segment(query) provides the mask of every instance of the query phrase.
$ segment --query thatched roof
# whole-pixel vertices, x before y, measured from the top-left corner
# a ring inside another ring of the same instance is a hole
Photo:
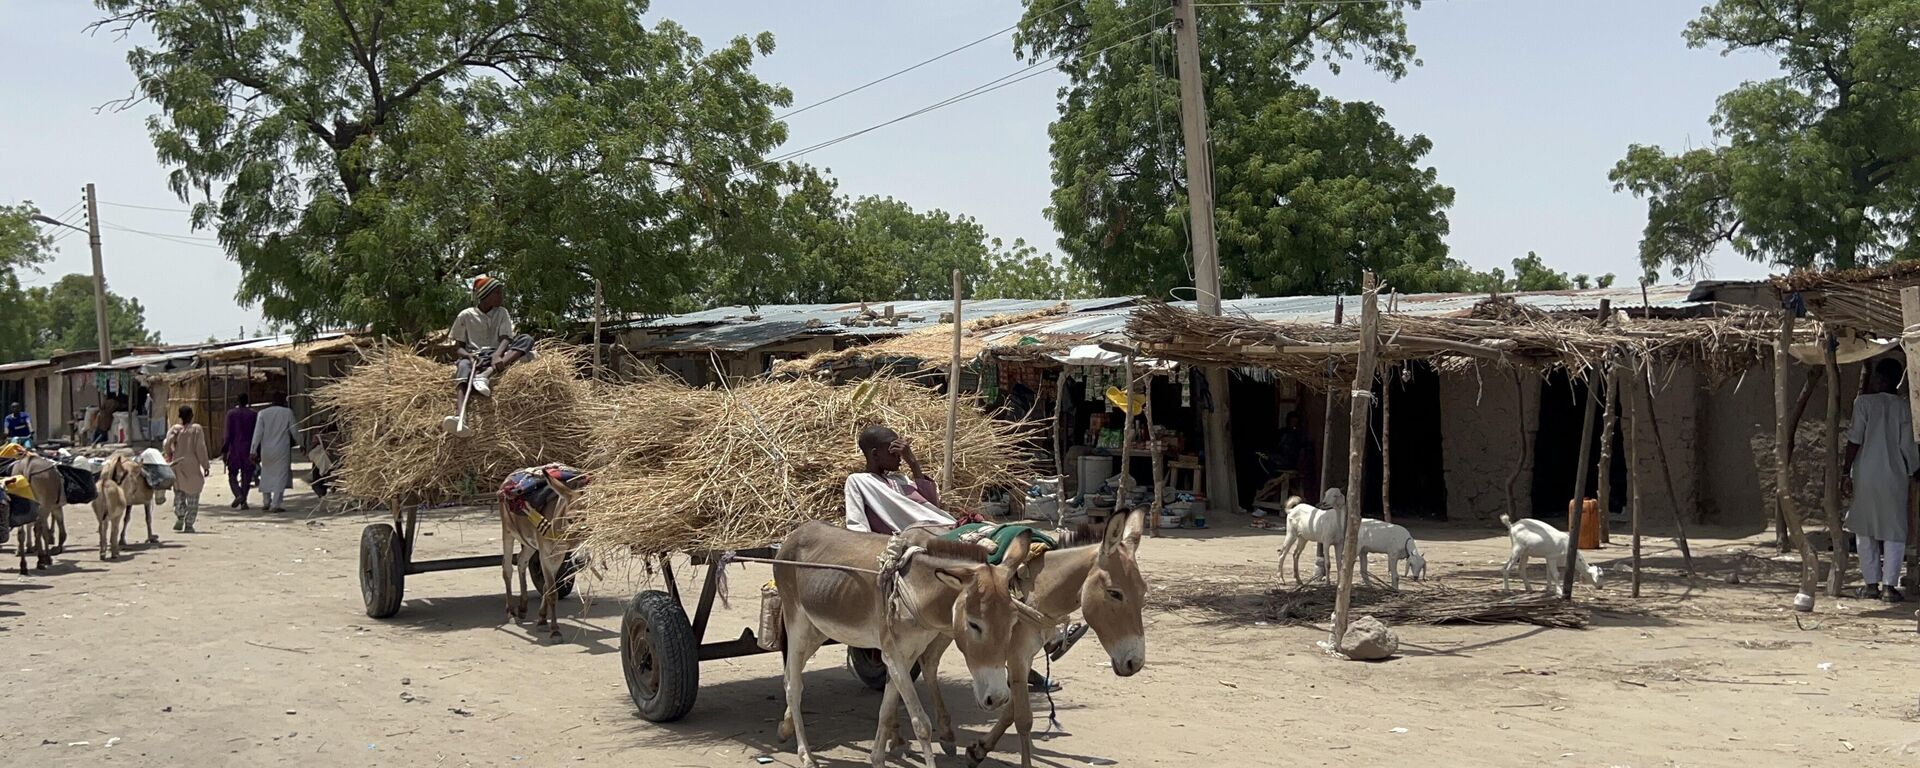
[[[1756,309],[1728,308],[1721,316],[1684,319],[1631,319],[1602,329],[1595,318],[1549,314],[1493,296],[1459,316],[1382,314],[1380,360],[1415,360],[1457,363],[1482,361],[1515,368],[1549,369],[1561,366],[1577,377],[1619,353],[1640,364],[1687,362],[1714,381],[1737,374],[1771,353],[1776,314]],[[1327,379],[1329,358],[1335,360],[1336,378],[1349,381],[1359,346],[1359,324],[1271,323],[1242,317],[1209,316],[1160,304],[1140,307],[1129,324],[1129,333],[1149,355],[1186,362],[1270,369],[1311,386]]]
[[[1889,338],[1899,337],[1903,330],[1899,293],[1902,288],[1920,285],[1920,262],[1905,262],[1878,268],[1820,272],[1806,271],[1769,278],[1775,290],[1783,297],[1798,293],[1813,315],[1828,324]]]
[[[944,323],[871,344],[815,354],[804,358],[780,362],[774,370],[778,375],[805,375],[861,366],[890,369],[897,373],[908,374],[944,370],[953,352],[953,323]],[[1069,305],[1064,304],[1037,311],[996,315],[968,321],[962,336],[961,360],[966,363],[975,359],[989,347],[989,338],[1000,335],[994,332],[1004,327],[1042,318],[1065,314],[1070,311]]]

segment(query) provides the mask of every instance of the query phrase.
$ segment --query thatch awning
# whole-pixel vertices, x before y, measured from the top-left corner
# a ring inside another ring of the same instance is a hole
[[[1905,262],[1878,268],[1820,272],[1806,271],[1771,277],[1770,282],[1782,298],[1798,293],[1815,317],[1828,324],[1885,338],[1899,338],[1904,328],[1899,295],[1901,288],[1920,285],[1920,262]]]
[[[889,367],[897,373],[908,374],[944,370],[953,353],[953,323],[944,323],[873,343],[780,362],[774,370],[779,375],[805,375],[863,366],[875,368]],[[1041,318],[1067,314],[1072,308],[1064,304],[1037,311],[989,316],[967,322],[962,337],[961,358],[963,362],[973,361],[989,348],[989,338],[997,336],[997,329]]]
[[[1464,363],[1486,362],[1512,368],[1565,369],[1576,377],[1621,353],[1640,364],[1690,362],[1713,382],[1737,374],[1770,355],[1777,314],[1761,310],[1729,307],[1721,316],[1683,319],[1635,319],[1601,329],[1593,318],[1548,314],[1499,297],[1483,300],[1463,316],[1426,316],[1382,313],[1380,359]],[[1332,359],[1336,380],[1351,380],[1352,362],[1360,348],[1358,322],[1341,325],[1309,323],[1273,323],[1241,317],[1209,316],[1160,304],[1140,307],[1128,325],[1129,333],[1147,354],[1183,362],[1269,369],[1311,386],[1326,380]]]
[[[203,351],[196,356],[199,361],[212,364],[237,363],[255,360],[276,360],[300,364],[309,363],[314,357],[352,352],[369,341],[349,334],[342,333],[303,343],[297,343],[290,340],[270,340]]]

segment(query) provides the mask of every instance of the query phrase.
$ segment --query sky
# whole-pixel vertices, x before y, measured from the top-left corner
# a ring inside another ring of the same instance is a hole
[[[1341,74],[1314,72],[1313,83],[1331,97],[1378,102],[1400,132],[1428,136],[1435,146],[1427,161],[1457,193],[1447,240],[1453,256],[1485,270],[1536,250],[1550,265],[1569,272],[1635,274],[1645,202],[1613,192],[1605,174],[1633,143],[1673,148],[1712,143],[1708,119],[1716,97],[1744,81],[1773,76],[1766,58],[1687,48],[1680,34],[1700,3],[1661,0],[1431,0],[1407,21],[1422,64],[1397,82],[1352,64]],[[258,310],[233,300],[240,272],[205,232],[190,229],[184,204],[167,190],[168,169],[157,163],[145,127],[150,108],[116,112],[96,108],[129,92],[134,82],[124,58],[135,41],[83,32],[98,11],[78,0],[0,0],[0,132],[0,202],[33,201],[51,215],[78,204],[84,182],[98,187],[106,278],[113,291],[138,298],[164,341],[184,343],[249,334],[261,325]],[[1064,77],[1050,73],[806,154],[804,161],[832,170],[847,195],[889,195],[914,205],[972,215],[996,236],[1053,248],[1057,236],[1043,212],[1051,192],[1047,131]],[[943,3],[870,0],[800,3],[783,0],[655,0],[650,17],[674,19],[715,47],[736,35],[773,31],[778,49],[756,66],[761,78],[788,86],[800,108],[1006,28],[1020,17],[1019,0],[981,0]],[[1009,33],[789,119],[790,148],[805,147],[884,122],[1020,70]],[[29,286],[90,269],[85,237],[76,232],[60,241],[58,255]],[[1763,267],[1723,254],[1712,276],[1735,279],[1762,276]]]

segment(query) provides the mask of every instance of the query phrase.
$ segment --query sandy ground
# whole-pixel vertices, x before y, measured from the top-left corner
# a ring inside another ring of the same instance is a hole
[[[1035,745],[1038,765],[1364,765],[1627,766],[1920,765],[1920,647],[1914,608],[1827,599],[1805,631],[1785,611],[1793,565],[1767,560],[1755,540],[1696,539],[1702,586],[1688,591],[1666,542],[1649,542],[1647,597],[1627,599],[1621,545],[1598,553],[1611,578],[1593,628],[1560,631],[1527,626],[1401,627],[1402,657],[1375,665],[1329,659],[1314,648],[1325,628],[1270,621],[1277,535],[1229,519],[1227,527],[1146,541],[1141,554],[1156,595],[1148,617],[1149,667],[1131,679],[1115,678],[1092,637],[1053,669],[1067,688],[1053,698],[1064,731]],[[400,616],[382,622],[365,618],[356,580],[360,528],[381,516],[330,508],[297,491],[289,515],[230,511],[220,482],[194,535],[172,534],[170,511],[155,510],[161,545],[135,545],[119,563],[97,560],[91,516],[76,506],[69,550],[50,571],[0,577],[0,756],[4,765],[564,765],[737,766],[798,764],[789,746],[774,742],[782,702],[776,658],[762,655],[703,665],[699,703],[685,721],[663,726],[637,719],[623,683],[617,637],[622,607],[639,579],[617,578],[586,585],[594,600],[565,604],[566,641],[543,643],[525,626],[506,625],[497,569],[414,575]],[[808,723],[827,765],[864,766],[878,698],[844,671],[843,655],[827,648],[809,669]],[[1440,582],[1459,589],[1497,591],[1505,537],[1490,528],[1416,527]],[[499,532],[489,510],[439,510],[421,525],[420,557],[497,553]],[[733,606],[715,615],[712,638],[732,637],[754,617],[763,571],[747,569],[732,577]],[[951,667],[945,684],[966,742],[988,725]],[[1725,583],[1737,564],[1743,583]]]

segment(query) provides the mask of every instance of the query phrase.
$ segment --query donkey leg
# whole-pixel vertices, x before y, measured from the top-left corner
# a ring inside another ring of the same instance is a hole
[[[159,543],[160,539],[153,533],[153,503],[150,501],[143,505],[144,509],[147,534],[147,543],[152,544]]]
[[[798,754],[801,764],[807,768],[817,768],[818,763],[813,756],[805,733],[802,706],[805,667],[827,638],[799,612],[790,610],[785,617],[786,633],[786,650],[784,684],[787,702],[786,712],[779,729],[779,735],[782,741],[790,737],[796,738]]]
[[[503,549],[501,561],[501,571],[505,594],[507,623],[511,624],[516,622],[518,618],[514,596],[513,586],[515,537],[507,521],[505,508],[501,509],[502,533],[501,537]]]
[[[542,592],[542,614],[550,631],[550,639],[558,641],[562,638],[558,625],[557,612],[561,562],[565,553],[551,541],[542,540],[537,550],[543,572],[545,576]]]
[[[935,740],[939,741],[948,755],[954,755],[957,750],[955,734],[950,713],[945,703],[939,683],[938,668],[943,655],[951,643],[950,639],[942,636],[935,639],[921,657],[920,662],[922,679],[926,682],[932,704]]]
[[[912,664],[924,650],[924,645],[917,649],[897,641],[882,649],[882,655],[887,667],[891,688],[898,689],[899,695],[906,703],[916,737],[920,742],[926,768],[935,768],[933,753],[930,722],[913,687],[910,670]],[[884,764],[885,753],[877,742],[872,755],[873,764],[878,768]]]

